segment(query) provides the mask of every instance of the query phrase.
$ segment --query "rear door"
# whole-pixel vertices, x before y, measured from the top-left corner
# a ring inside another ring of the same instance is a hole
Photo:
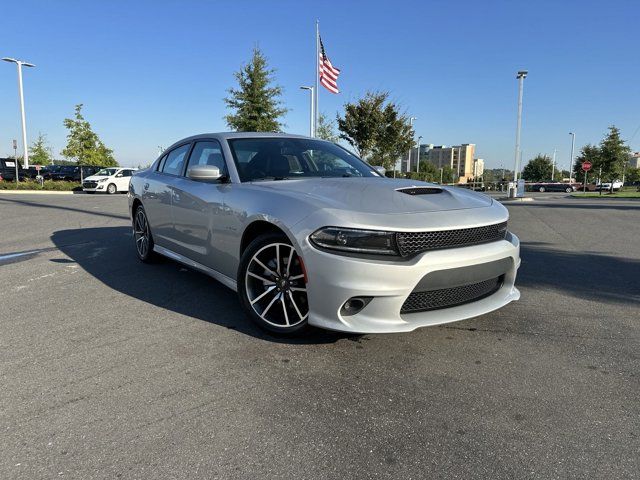
[[[219,271],[222,259],[218,243],[220,228],[220,219],[224,212],[224,192],[228,190],[229,186],[227,182],[228,170],[220,144],[216,139],[195,141],[183,176],[175,180],[172,184],[172,207],[174,223],[174,239],[176,244],[177,252],[205,266]],[[217,166],[224,177],[214,183],[197,181],[188,178],[187,173],[190,168],[199,165]]]
[[[117,187],[118,191],[122,191],[127,192],[129,189],[129,183],[131,179],[132,171],[129,169],[123,169],[116,174],[115,182]]]
[[[159,245],[175,251],[176,247],[174,237],[173,220],[171,206],[172,187],[175,182],[182,177],[188,153],[192,144],[188,142],[174,148],[163,156],[155,171],[145,177],[142,187],[142,200],[149,222],[154,240]]]

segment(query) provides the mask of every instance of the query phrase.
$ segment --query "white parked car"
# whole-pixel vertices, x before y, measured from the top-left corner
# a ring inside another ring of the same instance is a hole
[[[612,188],[611,182],[603,182],[601,186],[597,183],[596,188],[598,191],[601,187],[602,190],[611,190]],[[613,180],[613,190],[618,190],[623,186],[623,182],[619,180],[615,180],[614,182]]]
[[[114,194],[118,192],[128,192],[131,178],[133,174],[137,169],[131,168],[110,167],[102,169],[93,175],[86,177],[83,181],[83,191],[91,193],[96,192],[105,192],[110,194]]]

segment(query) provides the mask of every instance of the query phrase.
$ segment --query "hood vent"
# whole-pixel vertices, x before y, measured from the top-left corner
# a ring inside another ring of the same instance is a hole
[[[403,193],[411,195],[420,195],[439,194],[443,192],[442,188],[433,187],[429,187],[415,186],[417,187],[412,187],[397,189],[397,191]]]

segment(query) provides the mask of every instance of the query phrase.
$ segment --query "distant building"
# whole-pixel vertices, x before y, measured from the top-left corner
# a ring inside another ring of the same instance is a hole
[[[483,176],[484,172],[484,160],[482,159],[474,159],[474,166],[473,170],[474,176],[476,179]]]
[[[438,168],[449,167],[455,171],[459,183],[465,183],[474,176],[474,164],[475,144],[460,144],[462,145],[447,147],[446,145],[432,146],[426,152],[428,155],[428,160]],[[482,167],[484,170],[484,162],[482,162]]]
[[[640,152],[634,152],[629,156],[628,165],[631,168],[640,168]]]

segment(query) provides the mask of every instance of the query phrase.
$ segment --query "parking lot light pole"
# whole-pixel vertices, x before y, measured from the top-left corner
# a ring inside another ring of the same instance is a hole
[[[315,137],[316,133],[314,128],[315,124],[314,119],[315,119],[314,98],[314,94],[315,86],[300,86],[300,89],[304,90],[308,90],[310,93],[310,120],[309,137]]]
[[[420,142],[423,137],[421,136],[418,137],[417,148],[417,168],[416,172],[419,173],[420,159]]]
[[[520,171],[519,167],[520,153],[521,127],[522,123],[522,113],[523,91],[524,80],[529,72],[525,70],[522,70],[517,72],[517,77],[519,84],[518,101],[517,122],[515,154],[514,175],[514,187],[512,196],[516,198],[518,175]]]
[[[412,147],[411,146],[408,153],[407,166],[406,173],[409,173],[411,171],[410,168],[410,160]],[[418,117],[410,117],[409,121],[410,123],[410,127],[412,127],[414,122],[417,118]]]
[[[21,113],[22,129],[22,136],[24,152],[24,162],[23,169],[29,169],[27,140],[26,127],[26,123],[24,103],[23,85],[22,76],[22,66],[29,67],[35,67],[35,65],[24,61],[14,59],[14,58],[5,57],[1,60],[17,64],[18,78],[19,96]]]
[[[570,156],[569,175],[569,183],[572,183],[573,165],[574,157],[575,137],[575,133],[573,132],[569,132],[569,133],[572,137],[571,152]]]

